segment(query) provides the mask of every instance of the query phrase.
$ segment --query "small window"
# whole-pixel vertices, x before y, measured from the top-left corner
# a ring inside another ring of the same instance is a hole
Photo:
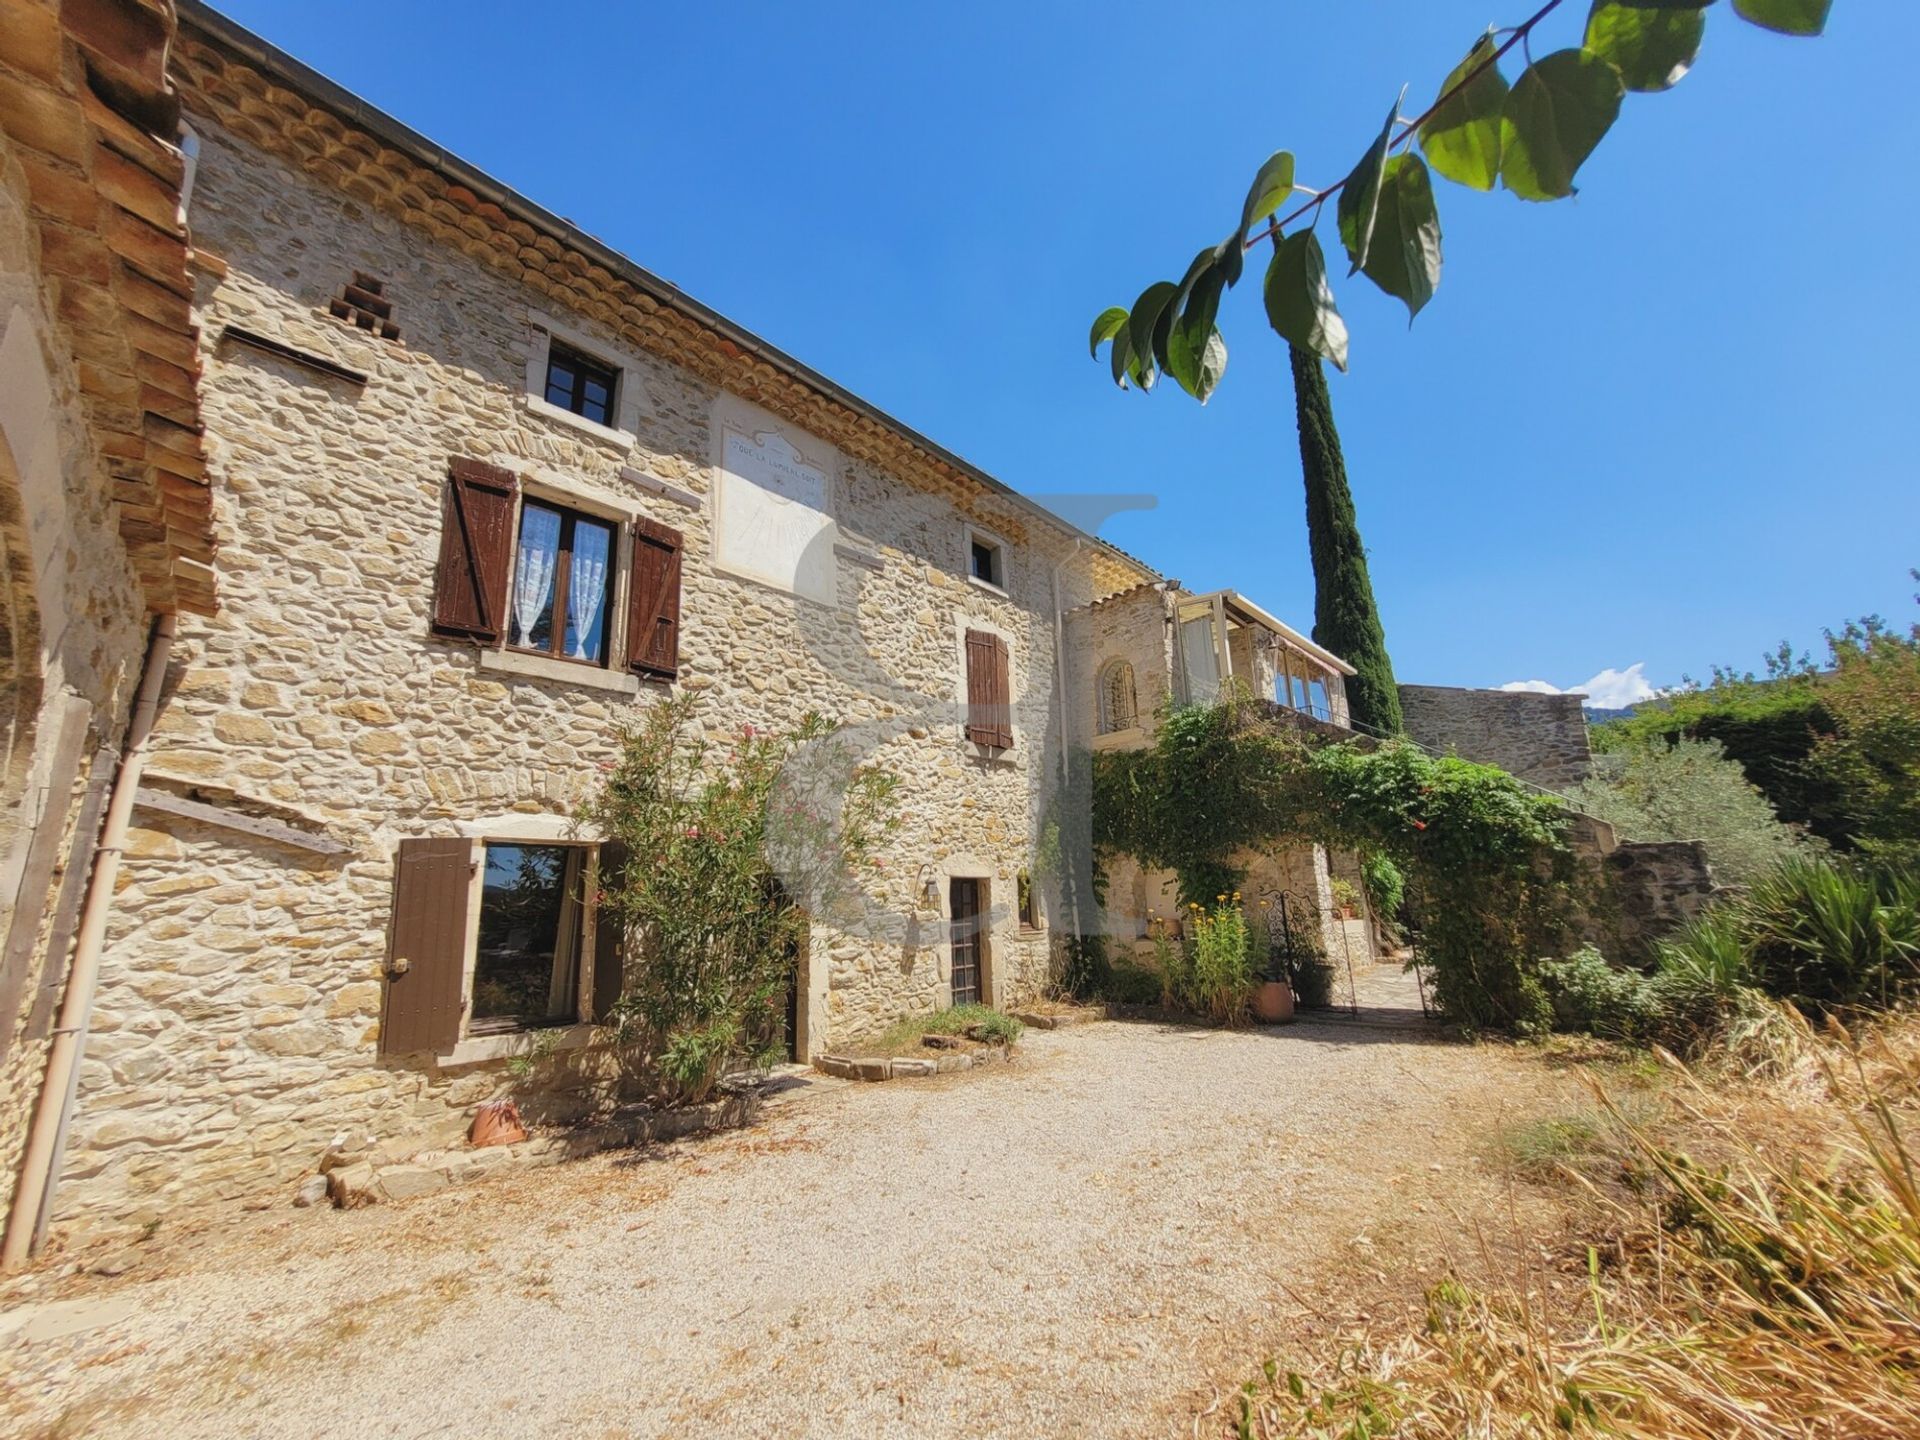
[[[1017,876],[1018,908],[1019,925],[1025,930],[1037,930],[1042,928],[1038,892],[1030,872],[1022,869]]]
[[[615,526],[610,522],[528,498],[522,505],[508,608],[507,646],[599,666],[607,664],[609,619],[611,607]]]
[[[1134,729],[1138,722],[1134,671],[1130,663],[1122,659],[1114,659],[1101,669],[1097,685],[1099,713],[1099,734],[1111,734]]]
[[[579,1018],[581,938],[585,913],[584,896],[589,847],[577,845],[539,845],[488,842],[486,846],[469,1028],[476,1032],[569,1023]]]
[[[554,339],[550,344],[544,397],[548,403],[602,425],[614,426],[619,373],[615,367],[586,356]]]
[[[1005,589],[1004,547],[998,542],[974,532],[968,532],[968,573],[974,579],[1000,589]]]

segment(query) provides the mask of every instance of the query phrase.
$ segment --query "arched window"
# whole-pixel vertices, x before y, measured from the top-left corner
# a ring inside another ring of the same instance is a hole
[[[1109,734],[1134,729],[1138,720],[1133,666],[1124,659],[1113,659],[1101,668],[1097,683],[1099,714],[1099,734]]]

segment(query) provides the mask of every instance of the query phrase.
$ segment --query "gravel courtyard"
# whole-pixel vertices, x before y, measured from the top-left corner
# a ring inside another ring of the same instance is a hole
[[[44,1275],[0,1286],[0,1313],[82,1299],[107,1318],[78,1333],[29,1341],[0,1331],[0,1427],[21,1435],[383,1436],[1113,1436],[1190,1434],[1193,1408],[1296,1340],[1413,1296],[1448,1263],[1481,1264],[1471,1221],[1490,1207],[1533,1203],[1491,1159],[1498,1127],[1569,1103],[1572,1086],[1535,1060],[1501,1048],[1441,1044],[1419,1034],[1317,1024],[1239,1033],[1106,1022],[1027,1037],[1017,1064],[927,1081],[868,1086],[816,1079],[778,1098],[757,1128],[641,1154],[610,1155],[361,1212],[279,1210],[221,1217],[193,1233],[158,1234],[120,1277]]]

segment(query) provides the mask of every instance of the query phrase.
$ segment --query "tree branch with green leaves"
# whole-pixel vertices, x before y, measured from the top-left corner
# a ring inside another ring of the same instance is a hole
[[[1318,191],[1295,182],[1296,156],[1279,150],[1258,167],[1233,232],[1197,253],[1180,282],[1157,280],[1129,307],[1109,307],[1092,324],[1090,353],[1107,343],[1111,373],[1118,386],[1150,391],[1162,373],[1204,404],[1224,377],[1228,350],[1216,321],[1223,295],[1243,277],[1245,252],[1264,240],[1273,246],[1262,289],[1268,323],[1285,340],[1346,370],[1350,338],[1334,297],[1316,228],[1329,200],[1335,200],[1336,225],[1353,274],[1362,274],[1417,315],[1437,291],[1442,267],[1441,229],[1431,173],[1477,191],[1502,186],[1525,201],[1548,202],[1575,194],[1574,178],[1617,119],[1628,93],[1655,93],[1672,88],[1696,62],[1714,0],[1593,0],[1580,44],[1532,58],[1533,35],[1567,0],[1549,0],[1520,23],[1483,34],[1442,84],[1434,102],[1413,119],[1403,117],[1404,88],[1372,142],[1346,177]],[[1833,0],[1727,0],[1734,12],[1751,23],[1788,36],[1816,36],[1823,32]],[[1510,85],[1500,63],[1517,49],[1527,63]],[[1297,193],[1305,200],[1280,217]]]

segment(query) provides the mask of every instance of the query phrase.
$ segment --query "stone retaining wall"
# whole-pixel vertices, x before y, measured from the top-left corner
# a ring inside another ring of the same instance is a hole
[[[1536,786],[1562,791],[1585,780],[1592,766],[1582,696],[1402,684],[1398,686],[1407,736],[1431,751],[1498,766]]]

